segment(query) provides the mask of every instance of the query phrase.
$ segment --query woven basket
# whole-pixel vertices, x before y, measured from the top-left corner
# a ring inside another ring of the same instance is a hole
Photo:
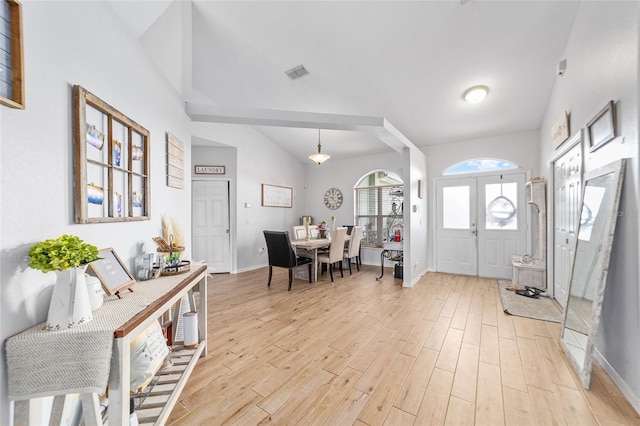
[[[166,253],[181,252],[185,250],[186,249],[182,246],[172,247],[164,238],[160,237],[153,237],[154,242],[156,242],[158,246],[157,251],[159,252]]]

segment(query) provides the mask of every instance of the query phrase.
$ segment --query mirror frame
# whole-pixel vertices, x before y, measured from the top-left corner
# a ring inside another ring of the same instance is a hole
[[[567,316],[571,295],[571,289],[574,277],[578,241],[577,238],[572,263],[571,275],[569,283],[567,303],[564,310],[564,316],[560,339],[560,343],[563,350],[586,390],[590,388],[593,363],[594,342],[597,335],[601,314],[611,253],[615,231],[626,163],[626,159],[620,159],[595,170],[585,173],[580,213],[584,207],[584,195],[590,181],[609,174],[613,174],[615,184],[613,198],[613,203],[608,211],[609,227],[604,231],[603,242],[603,249],[600,254],[603,258],[603,267],[600,276],[596,278],[596,289],[591,314],[591,323],[588,335],[584,361],[581,366],[580,362],[568,348],[564,338],[566,328]]]

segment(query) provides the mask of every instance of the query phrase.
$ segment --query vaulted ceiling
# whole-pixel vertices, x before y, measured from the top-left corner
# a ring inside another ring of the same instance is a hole
[[[219,107],[384,117],[415,145],[422,146],[536,129],[540,126],[578,6],[575,1],[279,1],[211,1],[193,0],[191,10],[190,81],[194,89]],[[391,149],[367,132],[322,131],[323,150],[337,157],[350,157],[373,152],[383,152]],[[270,126],[256,126],[259,131],[303,161],[314,149],[318,138],[317,129]],[[143,35],[150,20],[170,12],[170,2],[112,2],[137,38]],[[461,97],[466,88],[479,84],[488,86],[491,92],[482,104],[468,104]],[[284,71],[302,64],[310,72],[298,80],[291,80]],[[147,9],[143,19],[137,19],[132,5]]]

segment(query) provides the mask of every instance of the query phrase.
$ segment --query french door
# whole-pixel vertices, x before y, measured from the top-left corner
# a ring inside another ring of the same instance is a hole
[[[199,260],[205,260],[211,272],[230,272],[230,254],[229,181],[192,181],[192,220],[193,258]]]
[[[485,175],[473,177],[439,179],[436,184],[437,197],[436,232],[436,267],[439,272],[497,278],[510,278],[512,274],[511,255],[516,254],[527,254],[527,231],[528,227],[524,192],[526,177],[525,172]]]

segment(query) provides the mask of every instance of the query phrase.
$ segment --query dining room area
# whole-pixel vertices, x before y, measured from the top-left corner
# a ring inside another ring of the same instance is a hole
[[[340,272],[340,278],[344,278],[346,270],[351,275],[355,272],[359,272],[361,263],[360,256],[362,236],[364,227],[351,225],[336,227],[334,216],[330,228],[325,221],[313,225],[311,216],[303,216],[300,220],[304,225],[292,225],[291,234],[287,231],[263,231],[268,252],[269,266],[269,280],[268,285],[270,286],[273,273],[273,267],[285,268],[289,270],[289,289],[290,291],[293,279],[303,280],[312,283],[318,282],[319,274],[329,273],[330,281],[334,283],[334,271],[336,277]]]

